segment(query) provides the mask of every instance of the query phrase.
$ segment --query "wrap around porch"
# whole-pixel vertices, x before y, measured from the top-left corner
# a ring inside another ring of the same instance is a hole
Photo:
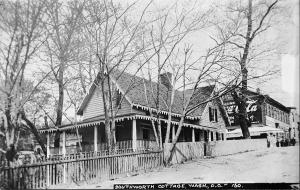
[[[70,125],[59,128],[60,134],[60,144],[59,148],[54,148],[54,138],[56,129],[41,130],[41,133],[46,133],[47,143],[47,157],[58,155],[66,155],[75,154],[81,152],[95,152],[93,153],[102,152],[108,150],[108,146],[106,142],[104,120],[78,123],[77,125]],[[116,119],[116,140],[115,149],[128,152],[154,150],[158,150],[159,148],[156,142],[151,122],[153,118],[135,115],[133,116],[125,117]],[[225,131],[219,131],[213,128],[204,127],[197,125],[185,123],[180,134],[178,142],[205,142],[222,140],[226,140]],[[171,132],[169,141],[170,143],[175,136],[175,132],[178,127],[178,122],[171,121]],[[161,118],[162,136],[163,143],[165,140],[166,131],[167,125],[167,120]],[[80,142],[82,149],[80,152],[79,143]]]

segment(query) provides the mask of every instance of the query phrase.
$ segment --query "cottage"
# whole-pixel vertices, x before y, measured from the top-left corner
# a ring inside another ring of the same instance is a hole
[[[132,150],[141,149],[151,149],[157,147],[151,122],[157,120],[156,99],[153,95],[157,93],[155,88],[158,83],[124,72],[115,71],[109,75],[113,92],[113,106],[117,106],[115,119],[116,123],[116,139],[118,148],[131,148]],[[40,133],[46,133],[47,139],[47,144],[48,152],[54,153],[53,148],[53,138],[54,134],[58,129],[61,133],[60,149],[55,153],[64,154],[78,151],[78,141],[80,141],[84,151],[100,151],[106,148],[104,117],[103,100],[101,90],[99,84],[99,76],[97,76],[84,99],[77,113],[82,117],[82,121],[76,123],[59,126],[55,128],[41,129]],[[193,111],[187,115],[183,125],[183,129],[178,140],[182,142],[210,141],[221,140],[225,140],[225,133],[226,131],[224,117],[224,110],[222,113],[222,103],[218,98],[209,102],[202,104]],[[174,137],[175,130],[178,126],[184,101],[183,97],[188,97],[192,96],[191,104],[195,104],[200,102],[204,102],[212,96],[215,90],[215,85],[210,86],[199,87],[196,92],[192,94],[192,90],[188,90],[184,93],[176,90],[174,97],[174,103],[172,107],[171,135],[170,139]],[[170,73],[165,73],[161,75],[161,87],[159,99],[161,103],[159,116],[161,121],[163,142],[165,137],[168,115],[168,104],[170,100],[171,86],[169,81]]]

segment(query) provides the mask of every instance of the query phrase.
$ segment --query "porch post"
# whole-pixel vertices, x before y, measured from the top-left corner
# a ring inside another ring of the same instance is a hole
[[[224,136],[223,140],[226,141],[227,139],[227,133],[225,133],[227,132],[223,133],[223,138]]]
[[[136,119],[133,119],[132,122],[132,145],[133,151],[136,151],[137,147],[137,136],[136,123]]]
[[[62,136],[62,153],[64,157],[66,153],[66,133],[67,132],[63,131]]]
[[[47,142],[46,147],[47,155],[46,155],[48,159],[50,155],[50,135],[48,131],[46,137],[47,138]]]
[[[195,142],[195,130],[196,129],[192,128],[192,142]]]
[[[96,124],[94,127],[94,152],[97,152],[98,148],[97,149],[98,140],[97,142],[98,138],[98,127]]]
[[[211,131],[208,130],[207,132],[208,136],[208,142],[212,141],[211,140]]]

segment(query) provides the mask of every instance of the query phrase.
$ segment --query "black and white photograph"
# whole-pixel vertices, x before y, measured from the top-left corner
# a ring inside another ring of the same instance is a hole
[[[0,190],[18,189],[300,189],[299,164],[300,117],[299,110],[299,0],[100,0],[0,0]]]

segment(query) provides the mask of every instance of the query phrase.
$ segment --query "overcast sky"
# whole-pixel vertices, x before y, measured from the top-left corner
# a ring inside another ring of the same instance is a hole
[[[267,82],[258,87],[260,88],[263,93],[268,94],[275,99],[287,106],[295,106],[299,108],[299,0],[287,0],[282,2],[286,4],[291,8],[285,23],[275,26],[268,34],[276,40],[281,41],[281,45],[278,49],[279,55],[273,55],[277,58],[273,64],[278,65],[281,70],[280,74]],[[210,46],[211,40],[208,36],[209,31],[203,31],[195,32],[193,35],[187,38],[186,43],[190,43],[193,44],[193,51],[196,53],[201,53]],[[197,6],[200,9],[205,9],[215,3],[221,3],[217,0],[201,0],[197,1]],[[170,0],[154,0],[154,4],[152,8],[160,8],[173,3],[176,1]],[[137,15],[143,10],[142,8],[150,1],[142,0],[137,3],[141,8],[135,10],[134,14]],[[133,2],[135,0],[113,0],[124,5],[127,3]],[[191,1],[185,0],[179,0],[180,3],[191,3]],[[228,3],[230,0],[227,0]]]
[[[258,87],[260,88],[262,92],[268,94],[275,99],[287,106],[295,106],[299,109],[299,0],[288,0],[284,1],[281,1],[281,3],[285,4],[291,9],[285,16],[285,22],[281,23],[270,30],[267,35],[272,36],[274,40],[281,41],[281,45],[278,48],[279,55],[273,55],[278,57],[273,64],[277,64],[281,70],[280,74],[272,79]],[[190,43],[194,43],[193,47],[195,49],[199,48],[200,49],[204,48],[209,41],[208,37],[205,31],[203,32],[199,32],[190,37],[188,41]],[[219,3],[219,1],[201,1],[201,8],[207,7],[213,2]],[[156,0],[155,3],[159,5],[161,1]],[[162,5],[167,3],[165,0]],[[170,0],[166,1],[169,2],[173,2]],[[186,0],[182,0],[183,2]],[[226,1],[229,2],[230,0]]]

